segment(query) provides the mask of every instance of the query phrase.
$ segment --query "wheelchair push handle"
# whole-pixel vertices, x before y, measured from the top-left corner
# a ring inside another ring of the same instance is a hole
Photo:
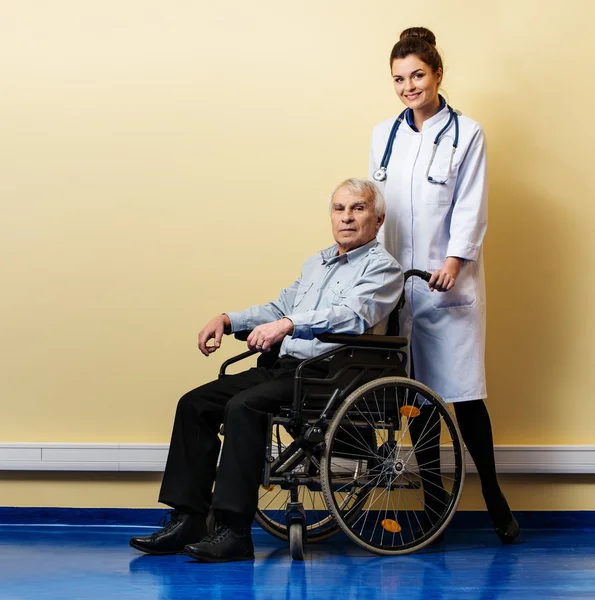
[[[432,275],[432,274],[426,271],[421,270],[417,269],[412,269],[404,272],[404,278],[405,282],[412,277],[418,277],[422,279],[428,283]]]

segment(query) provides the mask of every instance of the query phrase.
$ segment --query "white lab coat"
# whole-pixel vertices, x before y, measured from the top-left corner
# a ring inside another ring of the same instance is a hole
[[[426,173],[436,135],[446,125],[449,115],[445,106],[439,113],[424,122],[422,132],[414,132],[404,119],[395,140],[385,182],[377,184],[383,189],[387,204],[387,216],[378,238],[406,270],[413,268],[431,271],[441,268],[447,256],[456,256],[465,259],[454,288],[447,292],[430,292],[427,283],[418,278],[411,279],[406,286],[406,306],[401,315],[401,334],[410,337],[416,379],[431,387],[447,402],[481,399],[487,396],[485,377],[485,328],[486,308],[484,274],[481,248],[487,225],[487,191],[485,138],[479,124],[464,116],[459,116],[460,132],[458,147],[454,155],[452,172],[446,186],[427,182]],[[377,125],[373,131],[370,156],[370,178],[380,164],[395,117]],[[440,145],[431,172],[434,177],[446,176],[454,135],[454,123],[452,123]]]

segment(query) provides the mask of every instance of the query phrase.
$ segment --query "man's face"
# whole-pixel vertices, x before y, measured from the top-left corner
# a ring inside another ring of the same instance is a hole
[[[339,255],[364,245],[373,240],[384,220],[384,217],[376,217],[372,201],[353,194],[347,187],[342,187],[335,192],[331,204],[331,219],[334,238],[338,245]]]

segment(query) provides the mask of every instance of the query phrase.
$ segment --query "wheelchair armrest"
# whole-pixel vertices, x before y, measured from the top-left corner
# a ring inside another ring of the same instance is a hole
[[[359,335],[353,334],[338,334],[324,333],[314,337],[325,343],[328,343],[363,347],[398,348],[405,347],[408,342],[407,338],[403,337],[372,334],[363,334]],[[235,338],[240,341],[246,341],[251,331],[239,331],[234,334]]]
[[[233,357],[223,362],[219,372],[219,378],[224,377],[229,366],[235,363],[250,357],[256,354],[259,354],[257,361],[257,367],[272,368],[278,358],[281,346],[281,342],[272,346],[268,353],[259,353],[256,351],[249,350],[239,355]],[[233,334],[237,340],[245,342],[251,332],[249,331],[240,331]]]
[[[359,335],[351,334],[338,334],[324,333],[316,336],[316,338],[325,343],[339,344],[357,347],[370,347],[392,349],[401,348],[407,346],[408,342],[407,338],[403,337],[369,334],[363,334]]]

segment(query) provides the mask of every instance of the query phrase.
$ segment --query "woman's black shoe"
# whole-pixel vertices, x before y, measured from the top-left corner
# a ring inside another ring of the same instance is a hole
[[[483,493],[486,504],[494,529],[502,544],[509,545],[513,543],[520,533],[520,528],[517,521],[511,511],[507,501],[500,489],[496,489],[496,493],[487,493],[483,489]]]
[[[520,534],[520,527],[517,521],[513,515],[511,520],[505,528],[495,527],[494,529],[502,544],[509,545],[513,543]]]

